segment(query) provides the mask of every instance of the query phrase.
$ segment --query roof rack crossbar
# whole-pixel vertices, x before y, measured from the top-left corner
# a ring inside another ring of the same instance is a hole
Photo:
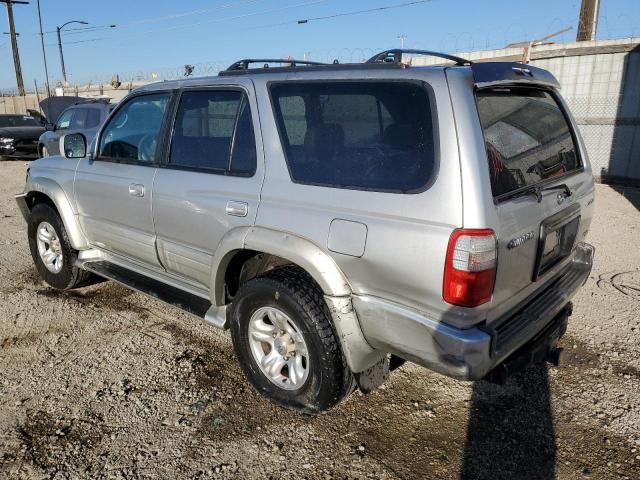
[[[295,67],[299,65],[326,65],[326,63],[320,62],[302,60],[290,59],[243,59],[233,63],[224,71],[229,71],[248,70],[250,65],[253,64],[260,63],[264,64],[264,68],[268,68],[268,64],[272,63],[285,64],[289,65],[291,67]]]
[[[463,58],[443,53],[425,50],[407,49],[393,49],[378,53],[369,59],[366,63],[402,63],[403,54],[411,54],[436,57],[446,59],[454,62],[458,65],[472,65],[471,61]]]

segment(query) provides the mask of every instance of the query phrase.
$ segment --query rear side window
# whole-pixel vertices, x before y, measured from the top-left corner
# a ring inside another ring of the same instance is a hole
[[[299,183],[340,188],[405,193],[422,191],[434,174],[436,165],[432,108],[427,89],[422,84],[406,82],[288,82],[272,85],[271,93],[283,145],[292,179]]]
[[[229,172],[240,175],[253,175],[256,167],[256,148],[250,109],[245,95],[240,91],[205,90],[184,92],[181,97],[176,119],[170,155],[170,164],[187,168],[208,170],[224,173]]]
[[[528,88],[502,88],[477,91],[476,95],[479,114],[484,135],[494,197],[499,197],[519,189],[533,185],[548,179],[563,175],[580,168],[575,141],[567,120],[554,97],[548,91]]]

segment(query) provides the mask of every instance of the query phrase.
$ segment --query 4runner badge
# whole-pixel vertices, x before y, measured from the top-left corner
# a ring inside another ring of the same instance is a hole
[[[534,232],[532,231],[513,239],[508,242],[507,247],[508,249],[512,249],[518,247],[528,241],[534,238]]]

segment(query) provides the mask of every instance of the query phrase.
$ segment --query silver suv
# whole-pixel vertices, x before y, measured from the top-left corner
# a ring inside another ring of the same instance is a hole
[[[47,283],[58,289],[77,288],[101,276],[151,295],[231,332],[236,354],[251,384],[278,404],[312,414],[330,408],[359,386],[365,393],[375,388],[405,359],[458,379],[501,381],[528,364],[552,359],[571,312],[570,300],[590,274],[594,249],[584,242],[593,214],[594,182],[582,139],[550,73],[532,66],[513,63],[473,63],[448,55],[417,51],[387,51],[362,64],[327,65],[285,60],[242,60],[216,77],[157,83],[134,90],[112,113],[89,148],[81,133],[63,136],[63,155],[31,163],[24,192],[16,197],[28,225],[28,240],[36,268]],[[416,66],[408,59],[427,54],[443,57],[444,65]]]

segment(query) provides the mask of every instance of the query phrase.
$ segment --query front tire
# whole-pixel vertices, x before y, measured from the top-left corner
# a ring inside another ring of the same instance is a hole
[[[78,254],[72,247],[61,219],[57,212],[47,204],[36,204],[31,212],[28,221],[28,237],[31,254],[37,270],[45,282],[56,289],[65,290],[85,286],[92,282],[93,276],[90,272],[82,270],[75,266]]]
[[[353,375],[346,364],[330,314],[322,293],[310,276],[297,267],[282,267],[268,272],[245,283],[234,298],[232,306],[230,324],[235,351],[247,378],[258,391],[279,405],[308,414],[318,413],[335,405],[351,392],[353,384]]]

